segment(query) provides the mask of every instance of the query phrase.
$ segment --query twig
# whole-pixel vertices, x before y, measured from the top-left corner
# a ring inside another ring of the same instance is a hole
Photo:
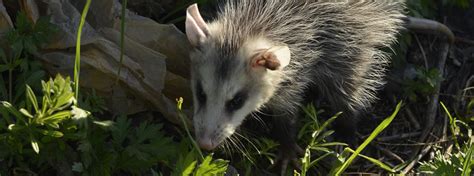
[[[404,20],[406,20],[406,28],[410,30],[415,32],[432,34],[445,37],[450,44],[451,44],[455,41],[455,37],[452,31],[445,25],[436,21],[432,20],[413,17],[408,17]]]
[[[389,157],[398,161],[401,163],[405,163],[405,162],[401,157],[389,150],[385,148],[375,144],[370,144],[373,146],[377,149],[382,152]]]
[[[364,172],[347,172],[343,174],[346,175],[380,175],[376,173]]]
[[[439,57],[436,64],[436,67],[441,75],[445,74],[444,73],[445,63],[448,55],[451,44],[455,41],[455,37],[452,31],[445,25],[436,21],[425,19],[411,17],[407,17],[407,29],[417,32],[428,33],[443,37],[440,39],[444,39],[440,47],[439,53]],[[436,116],[438,108],[439,95],[441,84],[440,83],[435,86],[435,93],[431,96],[429,106],[427,109],[425,118],[426,124],[420,137],[418,141],[425,141],[433,128],[435,124]],[[408,173],[418,161],[420,159],[428,152],[431,147],[432,146],[428,146],[423,148],[419,147],[414,150],[413,154],[420,153],[414,157],[413,160],[403,171],[404,174]]]
[[[440,93],[439,95],[443,96],[447,96],[455,98],[474,98],[474,94],[473,96],[465,95],[458,96],[453,94]],[[467,91],[471,89],[464,89],[466,90],[461,90],[463,91]]]
[[[447,115],[443,115],[444,122],[443,123],[442,136],[441,140],[445,140],[448,139],[447,135],[448,123],[448,119]]]
[[[474,87],[468,87],[472,84],[470,83],[474,83],[474,76],[471,76],[467,81],[465,87],[467,87],[462,90],[463,94],[462,95],[463,97],[467,97],[467,92],[470,90],[474,89]]]
[[[405,110],[408,119],[414,126],[416,130],[419,130],[421,128],[419,122],[418,123],[417,119],[414,114],[411,110],[412,109],[408,107],[407,109],[406,107],[406,112]]]
[[[418,136],[422,133],[420,132],[413,132],[411,133],[407,133],[399,134],[391,136],[381,137],[377,139],[377,141],[384,142],[393,140],[397,140],[400,139],[413,137]]]
[[[455,42],[458,43],[465,43],[470,45],[474,45],[474,41],[472,40],[470,40],[465,38],[455,37]]]
[[[431,135],[431,133],[430,132],[430,136],[427,137],[427,141],[433,141],[432,144],[427,145],[419,150],[421,151],[416,153],[419,153],[413,159],[405,168],[402,172],[403,175],[407,174],[421,159],[422,158],[431,150],[436,143],[439,143],[444,140],[441,140],[435,141],[437,137],[436,135]],[[433,131],[433,133],[442,133],[442,130],[439,128],[435,128]]]
[[[440,141],[428,142],[421,143],[405,144],[401,144],[393,143],[383,142],[373,141],[374,143],[382,145],[393,146],[423,146],[439,144],[448,142],[452,142],[452,140],[438,140]]]
[[[402,172],[402,175],[406,175],[415,165],[416,164],[417,164],[419,160],[425,156],[430,150],[432,147],[432,145],[428,145],[422,149],[419,154],[415,156],[413,160],[406,166]]]
[[[428,69],[429,68],[428,61],[426,56],[426,52],[424,50],[423,46],[422,46],[420,41],[419,40],[418,36],[416,34],[414,35],[416,42],[417,40],[418,48],[419,46],[421,53],[422,51],[423,60],[424,58],[425,69]]]

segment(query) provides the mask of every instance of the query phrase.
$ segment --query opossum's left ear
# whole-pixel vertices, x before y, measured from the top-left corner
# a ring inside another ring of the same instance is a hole
[[[187,13],[185,26],[188,39],[193,46],[197,47],[204,42],[209,34],[209,31],[208,26],[203,19],[200,14],[196,3],[187,8]]]
[[[290,61],[291,57],[291,53],[289,48],[286,46],[275,46],[265,50],[263,50],[255,55],[252,59],[252,67],[262,67],[266,68],[270,70],[278,70],[282,69],[288,65]]]

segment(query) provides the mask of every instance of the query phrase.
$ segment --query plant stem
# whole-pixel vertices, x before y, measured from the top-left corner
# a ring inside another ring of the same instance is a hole
[[[120,45],[120,59],[119,66],[116,79],[115,84],[117,84],[119,80],[122,66],[124,54],[124,47],[125,29],[125,18],[126,14],[127,0],[123,0],[122,5],[121,23],[121,28]]]
[[[75,92],[75,96],[76,100],[78,100],[79,92],[79,85],[80,65],[80,53],[81,37],[82,31],[85,21],[91,2],[91,0],[87,0],[87,1],[82,12],[81,17],[77,35],[76,48],[75,64],[74,69],[74,74]]]
[[[13,69],[11,68],[9,68],[9,87],[8,98],[9,102],[12,102],[13,104],[12,99],[12,94],[13,80],[12,75],[13,77]]]
[[[181,119],[186,132],[194,147],[197,151],[201,157],[202,160],[204,160],[204,156],[197,143],[192,137],[192,136],[186,122],[185,118],[186,118],[183,112],[181,111],[182,109],[183,98],[181,96],[178,100],[177,98],[177,109],[179,118]]]

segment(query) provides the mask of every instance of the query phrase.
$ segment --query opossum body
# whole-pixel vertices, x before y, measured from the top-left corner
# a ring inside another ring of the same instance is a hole
[[[314,89],[321,98],[330,103],[332,110],[344,112],[346,118],[370,106],[371,102],[376,99],[375,92],[383,83],[384,67],[388,62],[386,55],[381,49],[388,46],[395,40],[395,36],[402,25],[403,2],[390,1],[334,0],[330,1],[316,0],[230,0],[223,3],[217,18],[210,22],[204,22],[195,4],[187,9],[186,32],[189,40],[194,47],[191,56],[191,70],[194,107],[194,122],[197,141],[202,148],[212,150],[228,137],[232,135],[246,117],[263,109],[274,118],[293,119],[299,114],[304,96],[308,90]]]

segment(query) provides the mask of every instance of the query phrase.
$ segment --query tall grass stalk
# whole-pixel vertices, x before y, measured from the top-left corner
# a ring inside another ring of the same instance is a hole
[[[119,67],[117,73],[117,78],[116,76],[115,84],[117,84],[119,80],[121,72],[123,62],[124,54],[124,49],[125,31],[125,24],[126,12],[127,4],[128,0],[123,0],[122,4],[121,15],[121,28],[120,45],[120,58]]]
[[[443,102],[440,102],[440,104],[445,112],[449,118],[450,128],[454,141],[454,143],[457,149],[461,149],[460,145],[459,145],[457,137],[460,134],[457,134],[456,129],[457,127],[456,122],[456,118],[452,116],[450,112]]]
[[[79,87],[80,67],[80,55],[81,41],[82,31],[86,18],[91,2],[91,0],[87,0],[81,15],[81,18],[78,30],[76,44],[76,53],[75,57],[74,74],[75,95],[76,100],[78,100],[79,92]]]

